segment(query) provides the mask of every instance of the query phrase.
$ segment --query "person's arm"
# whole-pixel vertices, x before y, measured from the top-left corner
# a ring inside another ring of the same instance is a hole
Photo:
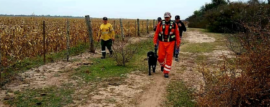
[[[154,45],[157,45],[157,42],[158,36],[160,32],[160,25],[159,27],[160,23],[158,23],[157,27],[156,25],[156,30],[154,36],[154,40],[153,38]]]
[[[181,23],[183,32],[184,31],[186,31],[186,28],[184,23],[182,21]]]
[[[110,29],[112,41],[113,40],[115,39],[115,32],[111,24]]]
[[[179,47],[181,42],[180,35],[180,33],[178,32],[180,32],[177,25],[176,24],[175,29],[176,41],[177,47]]]

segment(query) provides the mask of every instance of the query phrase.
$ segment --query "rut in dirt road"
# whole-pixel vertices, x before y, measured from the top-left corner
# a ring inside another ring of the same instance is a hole
[[[170,77],[168,78],[164,78],[163,73],[160,69],[160,66],[157,66],[156,73],[153,73],[150,78],[153,78],[151,79],[152,83],[149,86],[146,91],[144,91],[140,98],[138,99],[140,99],[138,103],[139,104],[138,107],[157,107],[162,106],[163,103],[166,99],[166,88],[168,84],[169,84],[171,79],[174,75],[175,68],[174,66],[176,62],[174,61],[173,60],[172,71],[171,73],[170,71]]]
[[[165,102],[167,99],[167,87],[172,80],[182,80],[197,87],[201,82],[202,77],[199,73],[195,72],[194,66],[197,66],[188,59],[184,58],[181,56],[179,57],[180,61],[178,63],[173,59],[172,69],[170,73],[169,78],[164,78],[163,71],[162,73],[159,64],[157,64],[156,73],[152,73],[152,75],[148,77],[148,71],[135,71],[135,73],[128,74],[127,79],[126,77],[125,82],[117,86],[110,86],[105,88],[101,88],[97,89],[96,93],[86,105],[80,107],[104,107],[102,106],[111,107],[166,107]],[[199,36],[190,36],[195,33],[191,31],[191,33],[187,33],[182,37],[190,39],[186,40],[192,40],[191,38],[195,39]],[[204,36],[200,39],[204,40],[208,36]],[[189,69],[183,71],[183,67],[184,66]],[[209,40],[213,40],[211,37]],[[201,34],[198,33],[198,35],[203,35]]]

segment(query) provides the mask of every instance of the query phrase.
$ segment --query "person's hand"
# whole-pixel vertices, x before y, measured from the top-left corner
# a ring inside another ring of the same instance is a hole
[[[182,26],[181,23],[177,23],[179,24],[177,25],[181,27]]]
[[[157,48],[157,44],[155,44],[154,47]]]

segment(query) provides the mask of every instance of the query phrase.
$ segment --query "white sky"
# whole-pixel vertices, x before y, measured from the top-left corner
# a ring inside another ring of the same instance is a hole
[[[106,16],[109,18],[130,18],[135,19],[133,18],[148,19],[155,19],[158,17],[162,17],[166,11],[171,12],[172,16],[179,15],[181,16],[181,19],[186,19],[188,16],[192,15],[195,10],[199,10],[201,6],[206,3],[210,3],[212,0],[0,0],[0,14],[11,14],[18,15],[22,14],[26,15],[30,15],[33,13],[37,15],[63,15],[80,16],[89,15],[92,17],[96,17],[100,18]],[[232,1],[240,1],[238,0],[229,0]],[[243,1],[248,1],[246,0],[240,0]]]

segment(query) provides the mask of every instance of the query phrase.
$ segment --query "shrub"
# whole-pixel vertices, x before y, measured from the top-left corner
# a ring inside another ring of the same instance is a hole
[[[119,39],[119,40],[117,39],[114,44],[113,47],[112,46],[114,52],[112,57],[114,57],[112,58],[116,61],[117,65],[121,66],[125,66],[127,62],[128,62],[132,59],[134,55],[137,51],[139,47],[134,47],[136,46],[130,47],[126,47],[130,44],[129,43],[127,40],[123,40],[123,41]]]
[[[200,106],[209,106],[213,107],[224,106],[232,107],[237,106],[241,106],[264,107],[269,106],[270,102],[270,60],[269,62],[270,56],[270,25],[269,20],[270,18],[268,13],[270,8],[264,8],[263,9],[264,5],[259,5],[255,6],[247,6],[251,10],[246,13],[252,12],[252,15],[246,15],[248,16],[238,23],[244,28],[244,32],[239,32],[235,34],[231,35],[231,37],[236,38],[234,42],[238,42],[238,47],[240,47],[246,51],[241,51],[241,54],[238,54],[237,58],[232,61],[230,61],[224,57],[225,60],[218,73],[218,75],[215,75],[203,66],[200,68],[200,72],[203,74],[204,78],[206,84],[203,91],[199,95],[197,101]],[[228,46],[234,47],[234,45],[229,44]],[[258,9],[260,10],[253,10],[251,9]],[[268,20],[267,22],[264,20]]]

